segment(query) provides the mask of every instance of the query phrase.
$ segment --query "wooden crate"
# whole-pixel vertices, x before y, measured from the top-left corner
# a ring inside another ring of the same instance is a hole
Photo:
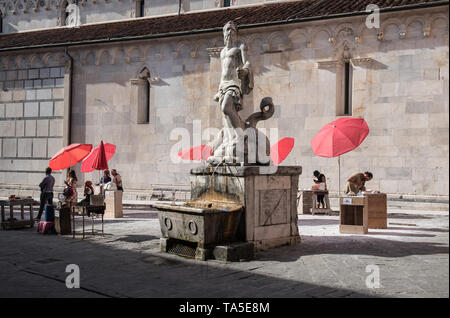
[[[55,211],[55,229],[58,234],[64,235],[71,234],[72,230],[71,221],[70,209],[69,208],[64,206],[64,207],[60,208]]]
[[[381,193],[379,194],[366,194],[365,197],[367,197],[368,203],[368,229],[387,229],[387,198],[386,194]]]
[[[123,191],[105,191],[105,202],[104,200],[106,207],[104,217],[107,218],[122,218],[123,216],[123,212],[122,201]]]
[[[340,197],[340,233],[351,234],[368,234],[368,202],[367,197]]]

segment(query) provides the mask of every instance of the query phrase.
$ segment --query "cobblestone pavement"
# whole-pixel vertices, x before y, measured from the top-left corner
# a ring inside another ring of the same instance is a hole
[[[448,212],[390,210],[387,230],[370,230],[368,235],[343,235],[338,232],[338,216],[300,215],[299,225],[302,241],[299,245],[281,247],[258,253],[255,260],[248,262],[224,263],[213,260],[202,262],[159,252],[159,224],[156,212],[141,210],[127,210],[123,219],[105,220],[105,236],[88,236],[83,241],[80,237],[48,235],[44,236],[36,233],[36,228],[10,231],[0,231],[0,297],[245,297],[449,297],[449,221]],[[65,281],[68,274],[65,270],[68,264],[77,264],[80,268],[81,284],[79,289],[66,289]],[[381,287],[372,289],[366,286],[367,277],[373,273],[366,271],[368,265],[378,265]]]

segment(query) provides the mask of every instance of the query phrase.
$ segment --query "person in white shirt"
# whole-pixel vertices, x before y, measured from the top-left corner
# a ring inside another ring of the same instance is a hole
[[[312,190],[327,191],[326,178],[324,174],[318,173],[316,176],[316,172],[315,170],[315,175],[317,178],[318,179],[313,181],[316,183],[313,187],[312,185]],[[324,194],[322,193],[318,193],[317,196],[317,201],[318,205],[317,208],[321,208],[320,207],[322,203],[322,208],[325,208],[324,198]]]

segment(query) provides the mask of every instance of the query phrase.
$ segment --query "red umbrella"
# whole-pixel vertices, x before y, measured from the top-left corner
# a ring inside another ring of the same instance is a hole
[[[291,151],[294,145],[294,139],[292,138],[283,138],[273,145],[271,147],[270,156],[274,164],[274,165],[278,166],[282,162],[284,161]]]
[[[194,147],[186,150],[184,150],[178,153],[178,157],[181,157],[181,159],[186,160],[193,160],[197,161],[201,160],[205,160],[212,155],[212,149],[210,146],[206,145],[202,145]]]
[[[99,151],[95,153],[93,161],[92,166],[95,170],[103,170],[108,169],[107,159],[106,157],[105,148],[102,140],[101,142],[98,148],[99,148]]]
[[[106,158],[106,162],[110,160],[113,156],[115,153],[116,149],[116,145],[108,143],[107,143],[103,144],[101,140],[101,144],[92,150],[92,151],[83,161],[81,167],[81,172],[85,173],[94,171],[95,170],[105,170],[103,169],[97,169],[93,167],[94,161],[98,154],[101,150],[100,149],[101,145],[104,144],[104,151]]]
[[[58,170],[62,170],[73,166],[82,160],[91,152],[92,146],[91,144],[72,144],[63,148],[50,159],[49,163],[49,167],[54,171]]]
[[[312,148],[315,155],[329,158],[338,156],[339,172],[339,194],[340,192],[340,155],[344,154],[358,147],[369,134],[369,127],[363,118],[356,118],[344,117],[325,125],[313,139],[311,143]]]

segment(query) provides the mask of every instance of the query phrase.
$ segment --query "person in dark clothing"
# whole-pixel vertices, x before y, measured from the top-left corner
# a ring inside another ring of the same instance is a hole
[[[323,191],[327,191],[326,179],[325,175],[316,170],[315,169],[314,173],[314,177],[318,178],[313,180],[315,184],[312,188],[312,190],[320,191],[317,195],[318,209],[322,205],[323,208],[325,208],[324,197]]]
[[[86,206],[90,204],[90,198],[94,193],[94,189],[92,185],[92,182],[88,180],[88,181],[85,182],[84,193],[85,198],[80,202],[76,204],[79,206]]]
[[[46,204],[51,205],[53,205],[53,189],[55,182],[55,178],[51,175],[52,171],[52,170],[49,166],[46,170],[46,176],[39,185],[40,189],[41,189],[40,200],[40,206],[36,221],[40,221],[42,214]]]

